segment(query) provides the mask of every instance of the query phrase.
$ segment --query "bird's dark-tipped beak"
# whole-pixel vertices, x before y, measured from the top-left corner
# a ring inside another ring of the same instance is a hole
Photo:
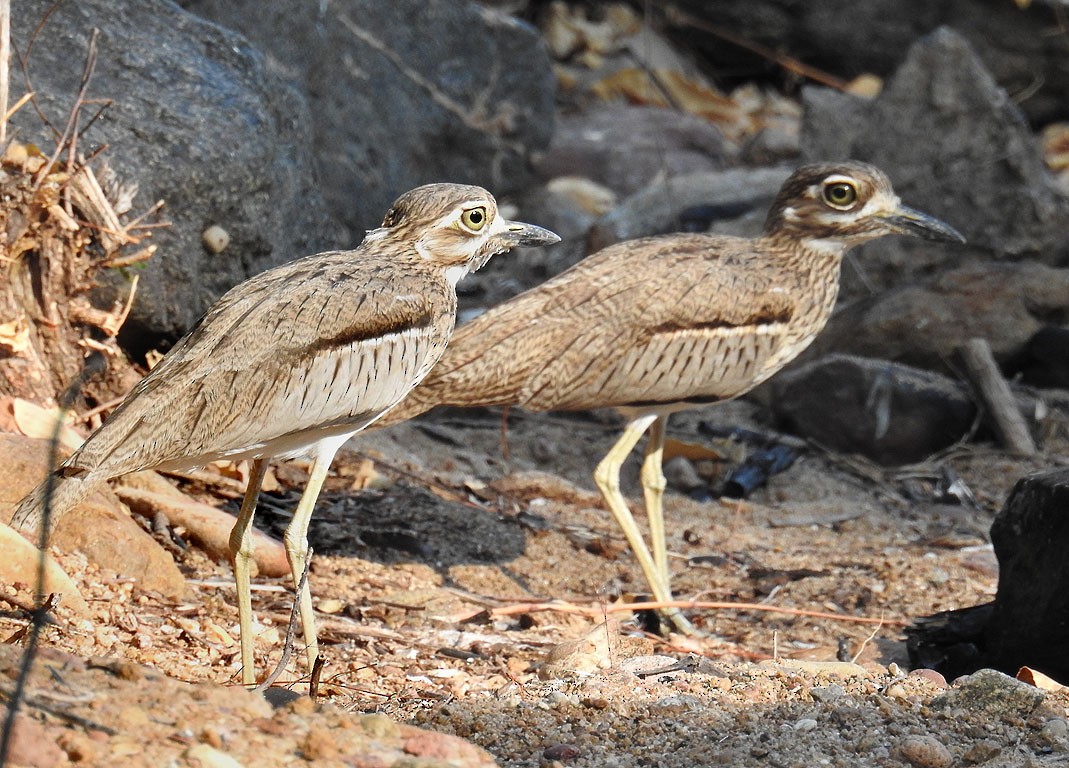
[[[550,245],[560,242],[561,238],[552,231],[535,225],[519,222],[509,221],[507,229],[498,236],[509,243],[510,247],[515,246],[537,246]]]
[[[898,233],[915,236],[934,241],[966,243],[964,236],[951,226],[932,216],[908,207],[899,205],[895,211],[884,217],[884,222]]]

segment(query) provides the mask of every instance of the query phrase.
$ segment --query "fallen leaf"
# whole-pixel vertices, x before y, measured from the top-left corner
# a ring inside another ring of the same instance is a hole
[[[75,415],[70,411],[63,411],[58,408],[45,408],[27,400],[15,397],[12,402],[13,414],[15,425],[22,434],[35,439],[51,440],[56,433],[57,421],[60,422],[58,429],[59,443],[72,452],[80,447],[84,440],[69,425]]]
[[[29,347],[29,328],[22,317],[0,324],[0,347],[6,348],[8,356],[23,356]]]
[[[1046,675],[1036,670],[1030,668],[1026,666],[1022,666],[1018,671],[1016,675],[1017,679],[1030,684],[1044,691],[1053,692],[1063,690],[1065,686]]]
[[[734,100],[674,70],[654,70],[652,80],[650,73],[640,68],[633,67],[620,70],[595,84],[591,90],[600,98],[607,99],[622,97],[633,103],[661,106],[674,106],[685,112],[700,116],[729,129],[728,133],[745,132],[749,122],[748,117]]]
[[[680,456],[693,461],[711,460],[716,461],[722,461],[726,458],[721,452],[699,443],[687,442],[669,438],[665,438],[663,452],[663,461]]]

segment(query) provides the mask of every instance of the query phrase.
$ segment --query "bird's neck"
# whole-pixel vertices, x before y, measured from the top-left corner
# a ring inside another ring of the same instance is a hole
[[[794,322],[791,330],[793,354],[799,354],[823,328],[833,312],[839,292],[842,259],[850,246],[837,239],[764,236],[764,246],[776,255],[776,265],[783,275],[783,283],[789,284],[797,305]]]

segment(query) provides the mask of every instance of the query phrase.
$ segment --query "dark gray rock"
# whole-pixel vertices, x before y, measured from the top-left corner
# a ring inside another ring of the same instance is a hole
[[[305,88],[313,112],[314,130],[305,140],[315,153],[320,186],[333,214],[359,238],[364,230],[375,226],[397,195],[419,184],[438,181],[481,184],[500,196],[521,189],[530,177],[527,168],[529,151],[547,145],[553,130],[554,80],[545,46],[534,28],[476,3],[452,0],[336,0],[329,3],[263,3],[258,0],[184,0],[185,8],[241,33],[262,49],[276,68]]]
[[[1069,251],[1069,201],[1059,194],[1043,163],[1038,143],[1011,98],[998,86],[963,36],[942,28],[916,43],[877,99],[867,101],[822,89],[806,89],[802,147],[807,158],[832,159],[851,157],[875,163],[890,174],[900,195],[908,204],[934,214],[959,229],[969,240],[968,246],[937,246],[919,241],[887,240],[865,246],[852,258],[867,279],[868,288],[883,289],[909,277],[1000,256],[1035,259],[1050,264],[1064,263]],[[846,295],[856,295],[866,288],[850,268],[844,274]]]
[[[615,209],[602,217],[591,229],[588,238],[589,251],[593,252],[617,242],[650,235],[682,231],[703,231],[710,227],[718,231],[747,236],[759,234],[768,208],[792,169],[778,167],[766,169],[742,168],[693,174],[656,182],[629,197]],[[740,226],[728,228],[722,222],[736,222],[745,219]]]
[[[226,289],[264,268],[319,250],[341,238],[337,227],[331,223],[313,181],[307,141],[307,108],[300,95],[266,70],[264,60],[245,40],[187,13],[167,0],[91,0],[56,5],[49,0],[24,2],[12,19],[14,44],[24,53],[38,24],[47,17],[28,56],[30,82],[42,109],[54,125],[64,126],[79,85],[91,29],[100,28],[97,64],[89,89],[90,98],[111,100],[112,104],[77,144],[83,154],[107,143],[106,160],[125,182],[138,182],[140,189],[133,206],[135,214],[161,199],[165,201],[164,217],[172,226],[156,230],[151,240],[160,248],[142,272],[137,301],[124,332],[138,348],[154,344],[157,336],[177,337]],[[32,109],[23,108],[13,120],[20,139],[51,147],[51,135]],[[222,253],[209,253],[201,242],[201,232],[212,223],[224,227],[231,241]],[[106,301],[129,292],[124,276],[116,272],[103,276]]]
[[[999,564],[999,580],[994,609],[985,633],[988,657],[992,664],[1005,671],[1012,672],[1022,665],[1028,665],[1058,679],[1069,679],[1069,662],[1064,654],[1069,640],[1069,560],[1065,557],[1069,539],[1069,469],[1055,469],[1032,474],[1018,481],[991,528],[991,538]]]
[[[795,0],[679,0],[675,5],[718,28],[729,30],[741,39],[762,44],[778,52],[789,54],[832,75],[848,80],[867,72],[887,77],[899,64],[903,50],[942,24],[956,29],[968,39],[1003,89],[1013,94],[1036,126],[1069,117],[1069,38],[1064,31],[1064,5],[1058,0],[1017,3],[994,0],[948,0],[936,4],[927,0],[892,0],[799,2]],[[740,72],[751,78],[761,72],[790,81],[796,74],[786,71],[764,56],[737,46],[682,20],[673,26],[689,47],[696,47],[720,72]]]
[[[679,175],[718,170],[724,166],[731,152],[718,128],[703,118],[674,110],[654,107],[605,104],[561,119],[550,146],[538,159],[536,165],[539,175],[546,180],[565,175],[590,178],[623,195],[629,195],[644,188],[656,177],[663,175],[670,179]]]
[[[840,452],[861,454],[887,466],[918,461],[954,443],[967,433],[975,419],[976,409],[962,387],[943,376],[886,361],[840,355],[832,355],[780,373],[770,381],[771,408],[780,428]]]
[[[832,352],[838,352],[885,359],[950,373],[953,351],[972,337],[987,339],[998,362],[1005,365],[1021,359],[1028,342],[1046,323],[1069,324],[1069,269],[1058,269],[1031,262],[976,265],[950,271],[855,302],[837,313],[802,358],[812,361]]]
[[[1058,325],[1041,327],[1029,340],[1020,354],[1011,359],[1007,367],[1010,374],[1020,373],[1023,383],[1039,387],[1053,387],[1069,391],[1069,327]]]

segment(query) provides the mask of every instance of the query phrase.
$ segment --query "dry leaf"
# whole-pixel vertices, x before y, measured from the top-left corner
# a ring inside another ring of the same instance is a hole
[[[567,198],[585,212],[595,216],[601,216],[616,207],[618,200],[614,191],[588,178],[576,176],[561,176],[553,179],[547,183],[546,187],[550,192]]]
[[[632,103],[669,106],[669,100],[665,98],[666,91],[673,105],[688,113],[700,116],[725,128],[731,133],[747,130],[749,118],[734,100],[674,70],[654,70],[654,82],[649,73],[639,67],[624,68],[595,84],[591,90],[602,99],[625,98]]]
[[[8,356],[22,356],[29,348],[29,328],[22,317],[0,324],[0,347],[6,348]]]
[[[722,453],[700,443],[686,442],[670,438],[666,438],[664,442],[663,455],[664,462],[679,455],[692,461],[701,461],[705,460],[720,461],[726,459]]]
[[[1069,169],[1069,123],[1053,123],[1044,128],[1041,135],[1042,149],[1046,165],[1053,171],[1064,171]]]
[[[212,466],[216,468],[220,475],[240,482],[243,486],[247,487],[252,467],[251,462],[244,460],[235,461],[224,459],[211,462]],[[278,490],[279,483],[275,475],[273,467],[268,467],[261,486],[261,492],[273,492]]]
[[[1063,690],[1065,686],[1046,675],[1036,670],[1023,666],[1018,671],[1016,675],[1017,679],[1030,684],[1044,691],[1053,692]]]
[[[29,401],[15,397],[12,402],[14,421],[19,431],[26,436],[37,439],[51,440],[56,431],[57,421],[61,422],[59,426],[58,435],[60,443],[72,452],[82,445],[83,439],[69,425],[75,415],[70,411],[62,411],[57,408],[45,408]]]
[[[883,88],[883,79],[873,74],[865,73],[856,77],[845,86],[845,92],[861,97],[871,99],[879,95]]]

